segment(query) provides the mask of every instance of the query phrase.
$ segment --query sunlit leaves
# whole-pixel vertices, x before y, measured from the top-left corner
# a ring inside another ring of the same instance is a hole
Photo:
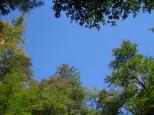
[[[1,31],[0,47],[0,53],[7,52],[8,50],[13,51],[15,52],[20,50],[21,49],[23,48],[19,46],[18,45],[18,44],[24,42],[24,39],[22,35],[23,35],[24,29],[23,25],[22,25],[24,20],[22,15],[21,17],[20,17],[16,19],[14,19],[12,24],[8,22],[3,22],[1,21],[2,26]]]
[[[107,76],[106,81],[111,84],[118,86],[118,87],[122,92],[119,93],[125,92],[124,102],[123,104],[127,109],[127,110],[131,112],[135,115],[142,115],[149,114],[153,113],[153,92],[154,86],[153,88],[154,80],[154,60],[152,57],[148,57],[138,53],[138,51],[136,45],[128,41],[124,41],[121,46],[120,48],[117,48],[113,50],[113,54],[115,57],[115,59],[111,62],[110,66],[113,70],[112,74],[109,76]],[[150,106],[145,106],[145,105],[149,105]]]

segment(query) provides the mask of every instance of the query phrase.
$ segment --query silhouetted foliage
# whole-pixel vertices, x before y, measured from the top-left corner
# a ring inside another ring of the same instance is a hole
[[[0,3],[0,14],[2,15],[6,15],[12,11],[17,10],[15,9],[19,9],[21,11],[26,12],[33,8],[43,5],[43,2],[40,0],[1,0]]]
[[[98,29],[100,28],[100,24],[102,24],[104,25],[108,23],[112,25],[116,25],[116,21],[120,19],[124,20],[125,19],[130,15],[136,16],[140,11],[151,13],[154,8],[154,1],[152,0],[53,0],[54,5],[53,8],[55,12],[55,16],[58,17],[60,17],[61,13],[64,11],[69,18],[70,16],[71,21],[75,21],[74,20],[80,24],[81,26],[83,25],[90,28],[95,27]]]

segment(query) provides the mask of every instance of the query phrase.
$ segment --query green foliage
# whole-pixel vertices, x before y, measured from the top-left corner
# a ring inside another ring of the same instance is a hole
[[[18,46],[16,46],[20,43],[24,42],[23,36],[22,35],[24,31],[24,28],[22,24],[23,24],[24,18],[23,20],[24,16],[20,16],[20,17],[13,20],[12,24],[9,22],[4,22],[0,21],[1,27],[1,32],[0,30],[1,35],[0,44],[0,55],[5,53],[8,52],[18,52],[18,50],[22,50],[22,47]]]
[[[18,72],[25,74],[30,77],[31,77],[32,72],[31,71],[31,61],[24,51],[21,45],[18,45],[24,42],[24,39],[22,35],[24,31],[23,22],[25,17],[21,16],[20,17],[13,20],[12,24],[11,24],[8,22],[2,22],[1,20],[2,27],[3,27],[1,32],[0,45],[0,79],[6,74],[13,70],[18,70]]]
[[[151,12],[154,8],[154,1],[152,0],[89,0],[53,0],[54,5],[53,8],[55,12],[55,16],[58,17],[60,17],[62,11],[66,12],[66,16],[70,17],[71,21],[75,21],[74,20],[80,24],[81,26],[84,25],[86,26],[84,27],[88,27],[90,28],[95,27],[98,29],[100,28],[100,24],[102,24],[104,25],[108,23],[112,25],[116,25],[116,21],[120,19],[124,20],[125,19],[130,15],[133,15],[134,17],[141,11],[151,13]]]
[[[23,103],[27,100],[24,99],[24,95],[25,94],[21,93],[23,86],[21,77],[18,76],[16,72],[12,72],[14,73],[11,73],[5,76],[5,77],[1,83],[1,91],[0,95],[1,97],[2,103],[1,107],[3,114],[9,115],[10,114],[14,115],[17,114],[22,114],[26,111],[27,107],[26,103]],[[20,110],[19,108],[20,106]]]
[[[85,95],[83,87],[82,87],[79,79],[79,75],[75,68],[74,67],[70,67],[67,65],[61,65],[63,66],[59,67],[55,75],[50,78],[49,80],[45,80],[40,84],[41,88],[41,93],[43,100],[44,98],[45,104],[44,102],[44,107],[48,108],[48,110],[46,110],[44,114],[61,115],[63,114],[68,115],[81,115],[84,107],[84,101]]]
[[[123,42],[120,48],[117,48],[113,50],[113,54],[115,57],[115,59],[111,62],[110,66],[113,70],[112,74],[109,76],[107,76],[106,81],[110,83],[111,84],[118,86],[121,90],[120,95],[124,93],[125,94],[123,98],[124,98],[122,105],[126,107],[128,111],[132,112],[135,115],[152,115],[154,108],[153,94],[154,90],[153,83],[154,85],[154,60],[152,57],[148,57],[141,54],[139,54],[137,49],[136,44],[131,43],[128,41],[124,41],[126,42]]]
[[[22,16],[18,18],[13,20],[12,24],[8,22],[2,22],[1,20],[2,29],[1,27],[0,56],[0,110],[2,115],[14,115],[18,114],[25,115],[30,115],[30,98],[27,97],[29,96],[26,96],[27,91],[29,88],[32,74],[31,65],[31,61],[24,51],[21,45],[20,45],[24,40],[22,36],[23,32],[24,32],[24,28],[22,23],[24,18]],[[31,98],[30,92],[28,94]]]

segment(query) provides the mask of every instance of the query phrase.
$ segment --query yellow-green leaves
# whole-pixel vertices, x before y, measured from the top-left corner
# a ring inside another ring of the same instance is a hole
[[[9,50],[13,51],[17,53],[17,50],[18,52],[21,48],[22,47],[18,46],[19,44],[24,42],[23,34],[24,30],[24,28],[22,24],[23,20],[23,16],[20,17],[16,19],[15,18],[12,25],[10,22],[3,22],[1,21],[2,28],[1,29],[0,34],[1,32],[0,45],[0,52],[7,52],[5,51]]]

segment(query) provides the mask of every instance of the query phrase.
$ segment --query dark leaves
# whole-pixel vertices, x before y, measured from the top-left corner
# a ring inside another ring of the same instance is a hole
[[[116,21],[117,21],[120,19],[124,20],[125,19],[130,15],[136,16],[140,11],[151,13],[151,12],[154,8],[154,1],[152,0],[53,0],[53,4],[54,4],[53,8],[55,12],[55,16],[58,17],[60,17],[61,13],[64,11],[69,18],[73,21],[75,21],[81,25],[86,27],[91,28],[95,27],[95,28],[99,29],[101,24],[105,25],[106,24],[116,25]]]

